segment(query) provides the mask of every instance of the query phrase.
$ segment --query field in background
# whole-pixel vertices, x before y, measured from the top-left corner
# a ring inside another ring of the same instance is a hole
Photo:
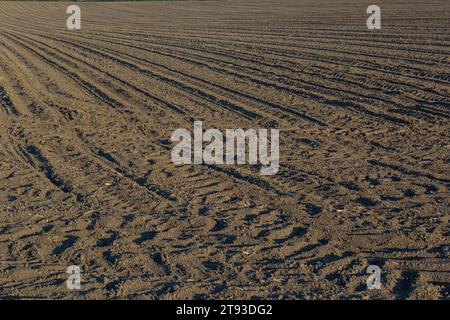
[[[82,31],[66,30],[66,3],[0,2],[0,298],[8,298],[214,298],[448,298],[450,289],[449,228],[450,6],[449,1],[378,2],[382,9],[382,31],[367,31],[367,1],[337,2],[326,0],[241,1],[120,3],[82,3]],[[194,120],[203,120],[204,128],[280,128],[281,169],[277,176],[263,177],[255,166],[175,166],[170,160],[170,135],[176,128],[191,128]],[[82,290],[74,293],[65,287],[66,267],[72,263],[82,267]],[[373,263],[381,267],[383,288],[367,291],[365,269]]]

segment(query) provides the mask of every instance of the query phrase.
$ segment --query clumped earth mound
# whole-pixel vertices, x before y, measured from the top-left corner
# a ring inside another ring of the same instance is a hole
[[[450,3],[446,1],[382,1],[382,30],[369,31],[366,26],[368,2],[355,1],[342,4],[327,0],[237,1],[82,4],[82,31],[69,31],[66,27],[66,3],[0,2],[0,298],[146,298],[155,299],[228,298],[319,299],[378,298],[399,299],[449,298],[450,284],[449,237],[449,191]],[[176,166],[170,161],[170,133],[179,128],[192,128],[193,120],[202,120],[206,128],[278,128],[281,132],[281,168],[276,176],[261,176],[256,166]],[[82,290],[69,292],[65,284],[67,266],[74,264],[82,269]],[[382,289],[368,291],[366,285],[368,265],[381,267]]]

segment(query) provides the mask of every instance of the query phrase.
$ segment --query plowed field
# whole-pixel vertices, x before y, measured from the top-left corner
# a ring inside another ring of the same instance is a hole
[[[66,29],[66,3],[0,2],[0,298],[103,298],[170,299],[214,298],[227,299],[269,298],[273,299],[450,298],[449,193],[450,179],[450,1],[377,1],[382,9],[382,30],[367,30],[367,1],[297,0],[228,1],[121,3],[81,3],[82,30]],[[277,176],[262,176],[255,165],[174,165],[171,160],[171,133],[178,128],[192,129],[194,120],[202,120],[205,128],[279,128],[281,165]],[[66,288],[67,266],[75,264],[82,269],[82,290],[71,291]],[[367,266],[378,265],[383,273],[381,290],[366,290]]]

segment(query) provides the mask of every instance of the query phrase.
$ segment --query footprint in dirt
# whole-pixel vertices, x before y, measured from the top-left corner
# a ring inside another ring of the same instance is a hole
[[[308,232],[308,228],[294,227],[291,232],[287,237],[280,239],[276,239],[275,242],[279,244],[281,244],[288,241],[288,240],[303,236]]]
[[[107,261],[112,267],[115,264],[118,258],[116,255],[115,255],[110,251],[106,251],[105,253],[104,251],[102,255],[106,262]]]
[[[411,198],[415,196],[416,194],[414,190],[410,189],[406,189],[403,194],[404,194],[405,197]]]
[[[366,181],[372,186],[376,186],[380,185],[380,181],[377,179],[371,178],[368,176],[365,177],[365,181]]]
[[[311,216],[315,216],[321,213],[322,212],[322,208],[317,206],[313,204],[306,204],[305,208],[306,208],[307,213],[311,215]]]
[[[426,184],[423,185],[423,186],[426,190],[425,194],[433,194],[437,192],[438,190],[434,185]]]
[[[211,230],[213,232],[221,231],[222,230],[226,228],[227,226],[227,222],[224,220],[217,220],[214,226]]]
[[[156,237],[157,233],[156,231],[148,231],[150,232],[145,232],[141,233],[140,237],[133,241],[137,244],[140,244],[144,242],[149,240],[153,240]]]
[[[394,201],[399,201],[403,198],[401,197],[399,197],[388,195],[381,195],[380,198],[382,201],[391,201],[396,202]]]
[[[79,238],[80,237],[70,235],[65,238],[67,239],[63,241],[61,245],[55,248],[52,253],[54,255],[60,255],[66,250],[74,245]]]
[[[51,231],[54,227],[54,225],[52,224],[47,225],[42,227],[42,232],[46,233],[47,232]]]
[[[235,241],[237,237],[234,235],[220,234],[218,234],[214,237],[217,239],[223,244],[231,244]]]
[[[356,201],[357,203],[362,205],[366,207],[369,207],[374,206],[378,203],[376,201],[365,197],[359,197]]]
[[[203,262],[203,266],[208,269],[216,271],[220,271],[224,270],[224,265],[222,263],[218,262],[210,261],[205,261],[207,262]]]
[[[117,234],[115,233],[111,233],[109,237],[103,238],[98,240],[97,242],[97,246],[100,247],[104,247],[111,246],[113,242],[117,239]]]
[[[358,183],[351,181],[344,181],[339,184],[346,188],[350,190],[357,191],[361,190],[358,184]]]
[[[415,285],[417,282],[419,277],[419,273],[417,271],[413,270],[406,270],[401,273],[401,274],[393,290],[395,295],[398,299],[403,300],[407,299],[412,293],[414,291]]]

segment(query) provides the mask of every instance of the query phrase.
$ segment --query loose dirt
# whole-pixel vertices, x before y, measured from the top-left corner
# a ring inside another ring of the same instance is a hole
[[[80,3],[83,29],[69,32],[66,27],[66,3],[0,2],[0,298],[248,299],[252,298],[291,299],[448,298],[450,290],[449,202],[450,1],[377,1],[382,9],[382,30],[371,31],[366,28],[366,1],[335,2],[328,0],[239,1],[120,3]],[[175,166],[171,160],[171,133],[178,128],[192,129],[193,120],[201,120],[207,128],[279,128],[281,167],[276,176],[260,176],[258,166],[197,165]],[[82,271],[82,289],[76,292],[66,289],[67,266],[78,265]],[[381,290],[366,290],[367,266],[378,265],[383,273]]]

